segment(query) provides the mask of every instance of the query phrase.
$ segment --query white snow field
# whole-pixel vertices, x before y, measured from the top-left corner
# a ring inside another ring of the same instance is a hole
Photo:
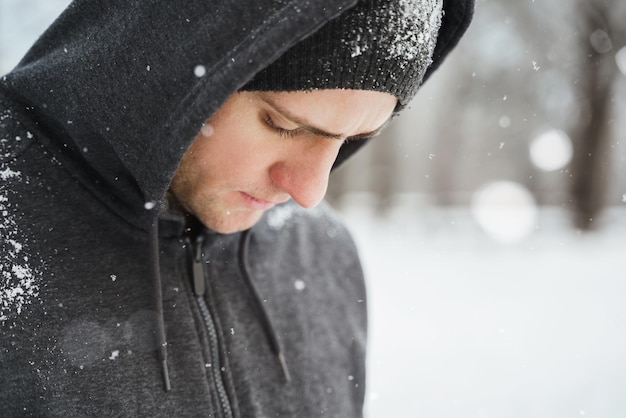
[[[412,212],[402,211],[385,218],[372,216],[361,207],[343,210],[360,249],[368,282],[370,322],[370,338],[367,413],[368,418],[404,417],[453,418],[625,417],[626,413],[626,271],[624,244],[626,233],[626,207],[615,208],[606,213],[600,231],[584,234],[571,229],[566,211],[540,208],[533,230],[523,239],[503,244],[488,236],[473,219],[469,208],[428,208]]]

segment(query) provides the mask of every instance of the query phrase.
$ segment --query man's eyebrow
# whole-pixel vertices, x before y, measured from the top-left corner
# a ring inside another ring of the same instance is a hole
[[[326,138],[339,140],[341,139],[354,140],[370,138],[378,135],[388,123],[391,118],[389,119],[378,128],[372,131],[351,136],[346,138],[344,134],[336,134],[328,132],[312,125],[308,122],[303,120],[297,116],[292,114],[286,109],[267,96],[260,96],[260,99],[268,104],[292,122],[299,125],[299,129],[304,129],[318,136]]]

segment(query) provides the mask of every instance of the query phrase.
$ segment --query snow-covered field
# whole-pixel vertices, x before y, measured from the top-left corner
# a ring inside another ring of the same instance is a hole
[[[369,285],[370,339],[367,410],[369,418],[404,417],[486,418],[491,417],[626,417],[626,264],[624,260],[624,238],[626,234],[626,207],[611,209],[604,217],[604,227],[596,233],[580,234],[570,228],[565,211],[540,208],[534,232],[514,244],[499,244],[480,230],[467,208],[430,208],[411,213],[402,211],[388,218],[373,217],[361,208],[343,210],[361,251]]]

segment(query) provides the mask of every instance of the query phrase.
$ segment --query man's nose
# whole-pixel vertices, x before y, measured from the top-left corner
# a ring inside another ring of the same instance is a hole
[[[320,203],[326,193],[331,169],[340,148],[340,144],[338,140],[323,139],[322,142],[301,152],[296,152],[273,165],[270,169],[270,176],[277,187],[289,194],[296,203],[305,208],[311,208]]]

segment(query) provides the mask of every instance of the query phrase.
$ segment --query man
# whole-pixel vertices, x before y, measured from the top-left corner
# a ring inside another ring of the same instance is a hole
[[[408,0],[334,0],[178,1],[76,0],[35,44],[20,63],[0,84],[1,210],[0,315],[0,416],[189,416],[264,417],[361,416],[364,395],[366,312],[363,280],[356,251],[347,231],[326,206],[320,205],[331,171],[382,129],[393,114],[400,111],[460,37],[471,19],[472,1]]]

